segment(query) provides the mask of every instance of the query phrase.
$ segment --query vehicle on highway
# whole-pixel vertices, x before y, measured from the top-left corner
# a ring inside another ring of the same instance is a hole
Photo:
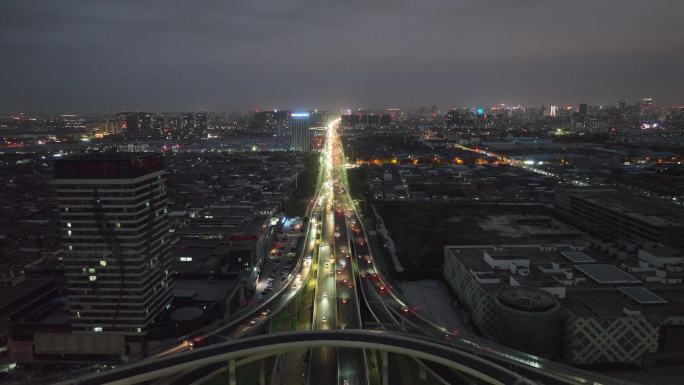
[[[259,319],[257,318],[253,318],[255,319],[250,320],[250,324],[253,325],[257,324],[259,321]]]
[[[267,316],[270,312],[270,309],[267,309],[261,312],[262,317],[263,316]]]
[[[323,293],[323,297],[327,297],[327,292],[324,291]]]
[[[401,312],[408,313],[409,311],[409,310],[407,306],[402,306],[401,310],[403,311]]]
[[[322,318],[322,322],[325,323],[327,322],[327,320],[326,316],[323,316]]]
[[[345,298],[341,300],[342,304],[347,304],[348,300]]]

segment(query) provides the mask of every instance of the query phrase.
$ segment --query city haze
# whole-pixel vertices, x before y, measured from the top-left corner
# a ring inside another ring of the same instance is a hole
[[[383,107],[491,105],[502,103],[527,105],[592,103],[615,105],[618,98],[634,102],[643,97],[655,97],[659,104],[682,103],[684,52],[683,3],[670,1],[495,1],[445,1],[318,2],[269,0],[241,3],[209,1],[200,4],[171,1],[132,2],[38,1],[4,1],[0,8],[4,17],[0,29],[0,50],[5,53],[0,61],[0,112],[82,112],[136,110],[212,110]]]

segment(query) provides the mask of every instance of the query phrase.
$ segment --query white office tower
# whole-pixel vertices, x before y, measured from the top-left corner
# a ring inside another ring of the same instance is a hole
[[[167,214],[167,198],[164,180],[163,158],[159,153],[94,153],[63,158],[55,161],[55,178],[63,243],[71,326],[74,331],[105,332],[117,332],[125,335],[126,342],[143,341],[156,317],[172,301],[172,280],[169,272],[171,263]]]

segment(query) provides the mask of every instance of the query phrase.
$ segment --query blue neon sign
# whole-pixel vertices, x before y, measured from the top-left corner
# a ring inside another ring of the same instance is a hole
[[[301,112],[303,113],[291,113],[291,117],[299,118],[300,117],[309,117],[309,113],[305,112]]]

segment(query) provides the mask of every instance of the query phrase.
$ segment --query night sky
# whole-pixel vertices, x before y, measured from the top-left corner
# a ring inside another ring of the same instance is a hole
[[[132,110],[156,111],[327,108],[453,106],[505,104],[616,104],[621,97],[635,103],[640,97],[653,96],[658,104],[684,103],[684,0],[364,0],[132,1],[2,0],[0,4],[0,111],[86,112]]]

